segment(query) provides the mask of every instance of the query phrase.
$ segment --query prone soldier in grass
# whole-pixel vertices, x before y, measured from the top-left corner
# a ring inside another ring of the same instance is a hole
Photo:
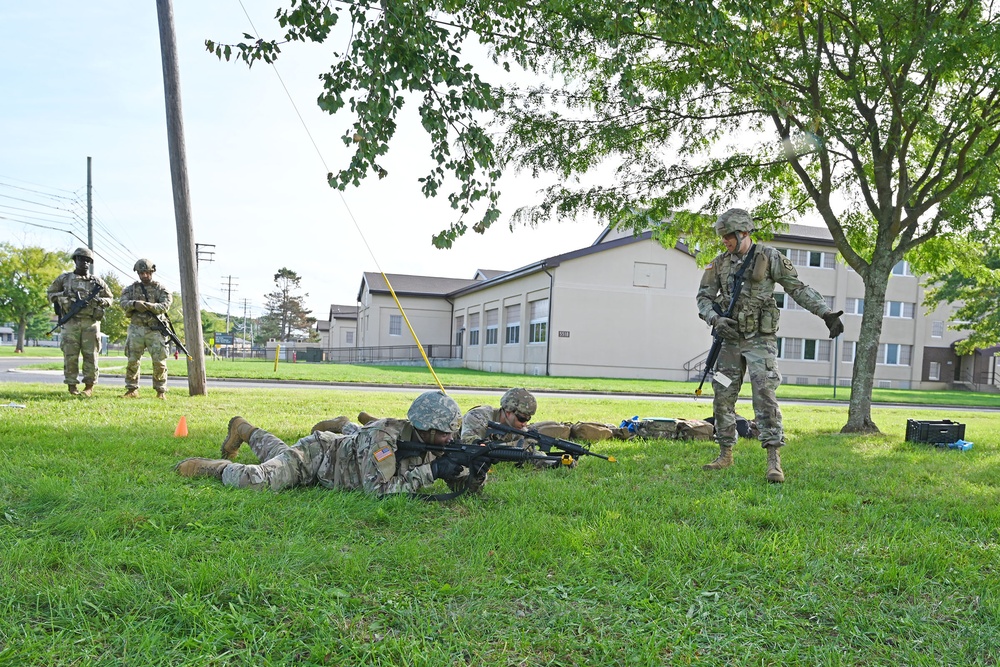
[[[727,249],[706,266],[697,294],[699,316],[714,328],[723,341],[712,382],[714,395],[715,439],[721,449],[718,458],[702,467],[707,470],[717,470],[733,464],[732,450],[737,438],[735,404],[747,369],[753,389],[753,404],[761,442],[767,453],[766,480],[780,484],[785,479],[778,451],[785,443],[781,413],[775,393],[782,380],[777,361],[777,338],[779,312],[774,297],[775,284],[780,284],[787,295],[804,308],[823,319],[832,339],[843,332],[842,311],[833,312],[819,293],[801,281],[792,262],[777,249],[753,242],[750,235],[755,229],[748,211],[733,208],[726,211],[716,220],[715,229]],[[732,317],[723,317],[723,310],[732,301],[738,274],[746,279],[732,310]]]
[[[428,391],[417,397],[409,408],[406,420],[382,419],[371,422],[349,436],[319,429],[290,446],[272,434],[254,426],[242,417],[231,418],[219,459],[189,458],[175,466],[176,473],[186,477],[215,477],[228,487],[277,490],[319,484],[327,489],[360,490],[379,496],[397,493],[413,493],[439,479],[455,482],[471,474],[460,459],[433,448],[447,446],[460,428],[461,412],[456,402],[441,391]],[[431,450],[417,455],[396,455],[401,445],[410,441],[429,445]],[[243,443],[248,444],[260,462],[250,465],[234,462]]]

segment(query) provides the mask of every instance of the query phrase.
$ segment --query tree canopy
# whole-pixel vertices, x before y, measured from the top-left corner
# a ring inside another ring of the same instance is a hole
[[[283,266],[274,276],[276,290],[265,295],[265,313],[260,319],[259,337],[265,341],[272,338],[282,341],[305,340],[311,338],[311,328],[316,319],[309,316],[312,311],[304,307],[304,300],[309,294],[297,294],[301,287],[301,277],[295,272]]]
[[[60,274],[71,267],[71,262],[65,253],[48,251],[39,247],[16,247],[7,243],[0,243],[0,266],[4,267],[0,274],[0,321],[13,321],[17,326],[16,351],[23,351],[28,326],[40,316],[46,317],[52,312],[47,297],[47,288]]]
[[[332,114],[346,108],[354,119],[342,138],[355,149],[350,163],[329,181],[338,188],[357,183],[369,173],[385,174],[379,163],[395,133],[397,116],[412,97],[432,143],[431,168],[421,185],[426,195],[436,195],[448,175],[458,184],[449,197],[461,216],[434,239],[445,247],[466,230],[463,216],[481,199],[487,203],[474,229],[481,232],[498,218],[496,181],[506,167],[556,178],[537,203],[518,209],[514,219],[534,223],[592,212],[617,227],[654,230],[668,246],[680,238],[704,249],[719,246],[707,221],[731,205],[751,209],[764,237],[807,213],[825,222],[842,257],[864,281],[866,307],[857,347],[847,431],[875,430],[870,401],[882,325],[882,310],[891,267],[906,256],[932,269],[941,252],[922,252],[928,240],[993,229],[1000,127],[1000,39],[994,6],[974,0],[917,3],[901,0],[782,0],[698,2],[631,0],[616,3],[504,0],[385,0],[380,4],[293,0],[276,14],[283,40],[253,39],[234,46],[206,44],[221,57],[273,61],[287,42],[343,39],[347,33],[333,30],[346,17],[350,35],[322,79],[319,105]],[[488,46],[496,64],[527,70],[529,82],[486,82],[462,50],[474,39]]]

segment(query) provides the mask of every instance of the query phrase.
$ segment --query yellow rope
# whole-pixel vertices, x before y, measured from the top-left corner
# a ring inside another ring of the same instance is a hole
[[[442,393],[447,393],[435,372],[405,312],[386,274],[383,271],[381,274],[387,285],[391,295],[395,302],[410,332],[418,347],[428,369]]]

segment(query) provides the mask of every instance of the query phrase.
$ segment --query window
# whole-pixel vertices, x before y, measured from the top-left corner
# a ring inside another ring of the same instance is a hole
[[[793,338],[779,339],[778,352],[778,357],[783,359],[794,360],[823,361],[830,361],[831,355],[831,340],[824,340]]]
[[[401,336],[402,319],[402,315],[392,314],[389,319],[389,336]]]
[[[519,344],[521,304],[517,304],[505,307],[505,344]]]
[[[480,313],[474,313],[469,315],[469,347],[479,346],[480,328]]]
[[[786,294],[781,292],[774,292],[774,298],[778,308],[790,311],[805,311],[805,309]],[[823,296],[824,301],[829,308],[833,310],[834,297],[830,296]]]
[[[498,342],[498,309],[486,310],[486,322],[485,345],[496,345]]]
[[[455,337],[454,344],[457,346],[462,346],[464,335],[464,315],[455,316]]]
[[[904,260],[902,260],[893,267],[891,271],[892,275],[903,276],[913,276],[910,265]]]
[[[843,348],[842,361],[845,363],[853,363],[855,360],[857,341],[844,341]]]
[[[911,357],[912,346],[908,345],[891,343],[884,343],[879,345],[878,352],[878,359],[877,363],[887,365],[909,366]]]
[[[845,313],[851,315],[863,315],[864,311],[864,298],[846,298]]]
[[[548,298],[529,302],[529,343],[544,343],[547,339],[547,325],[549,302]]]
[[[931,337],[936,338],[942,338],[944,333],[944,321],[932,321],[931,330]]]
[[[887,317],[913,319],[914,315],[914,303],[909,302],[891,301],[887,301],[885,307],[884,315]]]
[[[787,248],[778,248],[779,252],[785,255],[796,266],[804,266],[816,268],[835,269],[835,254],[826,252]]]
[[[348,331],[344,333],[346,334],[345,338],[345,342],[348,344],[354,344],[354,336],[355,332],[353,331]]]
[[[938,362],[929,362],[929,366],[928,379],[934,381],[940,381],[940,376],[941,364]]]

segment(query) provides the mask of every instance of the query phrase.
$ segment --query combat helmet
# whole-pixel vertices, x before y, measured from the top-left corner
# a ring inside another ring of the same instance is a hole
[[[515,412],[529,417],[533,416],[537,409],[537,403],[532,394],[525,389],[521,388],[512,388],[503,395],[500,402],[502,409],[508,412]]]
[[[74,259],[79,256],[83,257],[92,263],[94,260],[93,253],[89,248],[85,247],[80,247],[72,252],[71,258]]]
[[[440,432],[451,433],[458,431],[461,425],[461,410],[456,402],[441,391],[428,391],[423,393],[414,400],[407,413],[407,418],[414,428],[422,431],[435,430]]]
[[[726,211],[719,216],[715,224],[715,231],[721,237],[739,231],[743,231],[749,233],[754,231],[754,227],[752,219],[749,213],[744,209],[733,208]]]
[[[144,258],[139,258],[141,259],[137,260],[133,268],[136,273],[143,272],[155,273],[156,267],[154,263],[148,259]]]

